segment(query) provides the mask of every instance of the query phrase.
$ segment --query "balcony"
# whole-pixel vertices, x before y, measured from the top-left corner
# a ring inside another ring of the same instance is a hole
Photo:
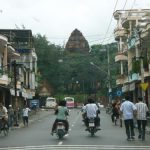
[[[150,77],[150,72],[148,71],[144,71],[144,77]]]
[[[144,42],[143,46],[145,47],[143,48],[148,47],[149,47],[149,43],[150,31],[150,23],[147,23],[146,27],[144,28],[141,34],[141,38],[142,38]]]
[[[121,75],[117,75],[116,84],[117,85],[121,85],[127,82],[128,80],[126,75],[120,74]]]
[[[11,79],[7,77],[9,76],[7,75],[0,75],[0,85],[8,85],[11,81]]]
[[[5,45],[7,42],[7,37],[4,36],[0,34],[0,40],[2,43],[3,41]]]
[[[125,54],[121,53],[118,53],[115,57],[115,62],[122,61],[127,61],[128,59],[128,58]]]
[[[16,52],[14,48],[12,46],[8,46],[8,58],[13,59],[15,59],[20,58],[20,54]]]
[[[115,38],[116,42],[117,40],[118,42],[120,37],[125,38],[123,40],[127,39],[128,31],[126,29],[122,28],[116,28],[114,31]]]
[[[5,46],[7,43],[7,38],[5,36],[1,35],[0,36],[0,50],[3,50]]]

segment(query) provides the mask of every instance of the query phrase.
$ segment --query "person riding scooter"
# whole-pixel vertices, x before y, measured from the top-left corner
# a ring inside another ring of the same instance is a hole
[[[96,127],[98,128],[96,129],[100,129],[100,119],[98,115],[100,112],[99,108],[98,107],[92,98],[89,98],[88,100],[88,104],[86,104],[86,108],[85,109],[87,117],[86,118],[86,125],[87,129],[85,130],[88,130],[88,123],[90,118],[94,118]]]
[[[57,115],[56,119],[53,125],[51,134],[53,135],[54,131],[55,133],[56,127],[58,122],[63,122],[65,126],[65,130],[67,134],[68,133],[69,125],[68,121],[67,120],[67,116],[69,115],[68,111],[69,112],[66,106],[66,101],[62,100],[63,101],[60,101],[58,106],[56,110],[55,111],[56,116]]]

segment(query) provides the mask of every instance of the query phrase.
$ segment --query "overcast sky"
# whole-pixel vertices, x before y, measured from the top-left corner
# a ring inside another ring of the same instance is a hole
[[[46,35],[49,41],[58,45],[62,45],[66,43],[72,31],[76,28],[80,30],[88,41],[90,45],[95,44],[99,44],[104,41],[104,37],[106,38],[106,42],[110,43],[113,39],[112,35],[116,22],[113,18],[111,22],[113,10],[114,12],[116,2],[117,0],[0,0],[0,29],[11,29],[22,28],[22,25],[24,25],[26,29],[31,29],[34,34],[40,33],[42,35]],[[125,9],[137,8],[139,9],[146,8],[150,8],[150,0],[118,0],[117,6],[116,5],[116,10],[123,9],[124,5],[125,5]],[[110,23],[110,29],[108,27]],[[112,37],[108,39],[106,37]],[[126,1],[126,6],[125,3]]]

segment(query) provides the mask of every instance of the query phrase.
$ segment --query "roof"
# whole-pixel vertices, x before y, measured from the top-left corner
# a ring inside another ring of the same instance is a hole
[[[31,30],[21,29],[0,29],[0,34],[1,34],[7,37],[9,40],[10,41],[14,38],[20,41],[27,41],[27,39],[32,37],[32,31]]]

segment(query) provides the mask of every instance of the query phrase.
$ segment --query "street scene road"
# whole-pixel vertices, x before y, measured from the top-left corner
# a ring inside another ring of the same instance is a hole
[[[100,150],[150,150],[150,4],[149,0],[60,0],[30,0],[30,4],[28,0],[2,0],[0,7],[0,17],[1,21],[0,28],[0,150]]]
[[[150,142],[149,144],[150,135],[146,134],[146,140],[144,141],[138,140],[137,135],[138,137],[137,131],[135,128],[136,139],[133,141],[127,141],[124,126],[122,128],[118,125],[116,126],[111,122],[111,118],[109,114],[106,114],[105,110],[102,110],[100,115],[101,121],[101,130],[97,132],[95,136],[93,138],[86,130],[85,132],[85,127],[83,123],[82,124],[82,119],[80,109],[71,109],[70,111],[69,122],[70,126],[69,133],[62,139],[60,141],[56,135],[51,136],[50,131],[51,133],[51,128],[56,116],[54,114],[53,110],[42,110],[38,111],[36,115],[30,117],[29,122],[30,122],[28,127],[24,127],[21,123],[19,128],[15,128],[10,131],[8,136],[5,136],[1,135],[0,138],[0,150],[8,150],[13,149],[18,150],[43,149],[47,150],[50,149],[86,149],[91,149],[89,150],[96,149],[125,149],[123,150],[132,149],[141,149],[143,150],[150,149]]]

